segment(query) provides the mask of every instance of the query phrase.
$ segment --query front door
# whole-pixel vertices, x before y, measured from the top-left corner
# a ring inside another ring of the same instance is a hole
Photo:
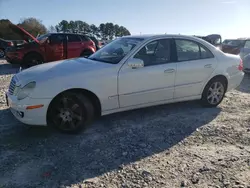
[[[65,59],[67,58],[66,50],[67,46],[66,43],[66,38],[64,34],[54,34],[49,37],[49,42],[50,43],[46,44],[46,59],[48,62],[53,61],[55,61]]]
[[[181,39],[177,39],[175,40],[177,55],[177,71],[175,83],[175,92],[174,96],[176,99],[186,97],[190,97],[200,95],[202,91],[203,86],[214,70],[218,62],[212,53],[206,47],[199,43],[191,40]]]
[[[135,69],[129,67],[127,63],[124,64],[119,73],[118,80],[118,91],[119,97],[120,107],[125,107],[150,103],[162,101],[173,100],[174,88],[175,77],[176,71],[176,63],[172,59],[171,54],[172,39],[161,39],[150,42],[138,51],[133,58],[141,59],[144,63],[144,67],[139,68]]]

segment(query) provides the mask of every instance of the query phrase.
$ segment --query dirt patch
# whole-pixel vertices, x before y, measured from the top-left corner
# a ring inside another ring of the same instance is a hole
[[[4,73],[0,75],[1,84],[0,93],[0,187],[106,187],[110,188],[115,187],[219,187],[250,187],[250,127],[249,123],[250,101],[250,77],[246,75],[239,89],[226,93],[226,97],[218,108],[207,109],[200,106],[198,102],[189,102],[160,106],[116,114],[103,117],[85,132],[78,135],[66,135],[58,133],[46,127],[28,127],[15,120],[5,105],[4,92],[7,88],[12,74]],[[15,70],[10,69],[10,73]]]

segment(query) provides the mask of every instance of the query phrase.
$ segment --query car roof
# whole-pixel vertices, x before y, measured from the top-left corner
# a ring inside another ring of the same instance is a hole
[[[124,36],[121,38],[136,38],[147,39],[151,39],[163,37],[173,37],[177,38],[178,37],[190,39],[195,39],[199,38],[191,35],[187,35],[173,34],[148,34],[146,35],[136,35]]]
[[[85,34],[77,33],[59,33],[54,32],[50,33],[46,33],[51,35],[54,34],[52,35],[57,34],[61,34],[74,35],[82,35],[87,36]]]

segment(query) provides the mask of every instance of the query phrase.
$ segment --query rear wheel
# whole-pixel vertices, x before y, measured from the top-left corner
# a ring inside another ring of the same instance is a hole
[[[5,51],[2,49],[0,49],[0,58],[3,58],[5,55]]]
[[[42,59],[41,55],[34,53],[30,54],[28,54],[24,59],[23,65],[27,67],[29,67],[41,64],[43,63],[43,57]]]
[[[204,106],[210,107],[214,107],[220,104],[224,97],[226,90],[226,83],[223,79],[219,78],[214,78],[216,79],[212,79],[206,86],[203,92],[201,101]]]
[[[77,133],[84,129],[89,125],[90,125],[94,118],[94,107],[90,100],[87,97],[80,93],[70,92],[66,92],[61,95],[55,99],[52,103],[49,108],[48,115],[48,124],[65,133]]]

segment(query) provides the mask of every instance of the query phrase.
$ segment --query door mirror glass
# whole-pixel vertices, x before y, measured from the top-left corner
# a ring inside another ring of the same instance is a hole
[[[128,66],[132,68],[133,69],[140,68],[144,67],[144,63],[143,60],[135,58],[131,58],[133,59],[128,60]]]

